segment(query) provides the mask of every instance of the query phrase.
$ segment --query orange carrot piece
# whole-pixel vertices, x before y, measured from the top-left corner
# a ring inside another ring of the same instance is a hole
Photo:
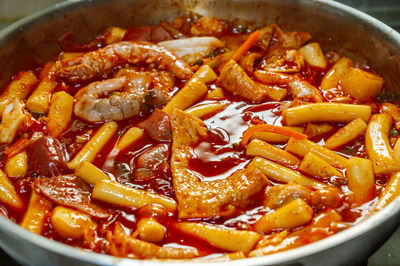
[[[9,147],[7,149],[4,154],[8,157],[6,158],[10,158],[18,154],[27,148],[31,143],[32,142],[28,139],[24,138],[20,138],[13,144]]]
[[[280,134],[292,137],[299,140],[305,139],[309,136],[306,135],[290,129],[278,126],[266,124],[259,124],[248,128],[243,134],[241,144],[243,146],[247,144],[253,135],[257,132],[268,132]]]
[[[249,35],[249,36],[245,41],[234,53],[231,58],[232,60],[237,61],[248,51],[259,38],[261,34],[259,30],[257,30]]]

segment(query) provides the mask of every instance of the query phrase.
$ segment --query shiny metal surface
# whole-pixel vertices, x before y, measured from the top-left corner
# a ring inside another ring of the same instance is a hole
[[[170,19],[186,11],[191,11],[226,19],[240,18],[257,21],[261,24],[276,22],[286,30],[303,30],[311,32],[315,40],[319,41],[326,50],[332,49],[357,58],[361,62],[365,59],[370,66],[387,80],[387,87],[393,90],[398,90],[400,75],[400,35],[382,23],[358,11],[332,1],[320,0],[283,1],[279,0],[260,1],[252,0],[236,0],[232,1],[222,0],[205,1],[187,0],[148,1],[144,0],[118,0],[110,1],[101,0],[97,1],[72,1],[59,4],[54,7],[26,18],[0,32],[0,86],[4,85],[15,72],[30,66],[35,62],[44,62],[60,51],[56,40],[66,32],[71,31],[79,42],[88,41],[109,26],[113,25],[126,27],[135,25],[156,24],[161,20]],[[399,224],[400,212],[400,197],[382,211],[356,226],[328,238],[300,248],[263,257],[228,262],[217,264],[236,265],[348,265],[360,263],[359,259],[368,256],[377,246],[381,245]],[[0,217],[0,246],[20,263],[28,265],[157,265],[156,261],[138,261],[97,254],[58,243],[28,232],[5,218]],[[184,263],[192,265],[199,263],[187,261]]]

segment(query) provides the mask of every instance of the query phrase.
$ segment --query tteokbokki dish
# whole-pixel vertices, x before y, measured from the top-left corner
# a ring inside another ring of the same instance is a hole
[[[330,236],[364,220],[391,202],[400,192],[400,109],[394,102],[397,96],[385,90],[385,81],[364,63],[332,51],[327,51],[306,32],[286,32],[275,24],[259,27],[241,20],[227,21],[194,15],[189,15],[156,25],[128,29],[112,27],[89,43],[79,45],[73,42],[71,34],[63,35],[59,41],[63,51],[52,60],[42,65],[16,73],[0,95],[0,111],[2,118],[0,126],[0,213],[29,231],[66,244],[114,256],[142,259],[204,259],[225,260],[266,255],[305,245]]]

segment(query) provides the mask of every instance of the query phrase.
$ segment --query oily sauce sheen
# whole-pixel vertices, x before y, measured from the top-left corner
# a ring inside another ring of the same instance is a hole
[[[249,127],[260,125],[288,126],[281,113],[286,109],[317,102],[315,95],[310,95],[308,86],[315,87],[325,102],[334,102],[370,105],[374,114],[383,113],[382,105],[376,101],[375,95],[364,102],[343,91],[341,82],[329,90],[321,91],[321,83],[342,56],[334,52],[325,51],[325,67],[316,67],[306,60],[306,55],[299,52],[301,47],[311,42],[305,33],[286,33],[275,25],[260,29],[261,34],[237,61],[250,80],[257,86],[268,86],[269,96],[258,102],[223,87],[223,96],[212,98],[208,94],[225,86],[222,80],[223,67],[256,28],[253,24],[238,20],[231,22],[191,15],[177,18],[171,23],[164,22],[159,26],[139,27],[126,30],[114,28],[86,45],[75,45],[67,35],[60,40],[64,52],[53,61],[59,60],[63,56],[76,56],[70,52],[83,54],[120,41],[143,41],[155,43],[162,41],[192,37],[214,36],[224,44],[216,47],[194,60],[184,57],[193,73],[203,66],[209,64],[220,78],[206,83],[207,92],[188,107],[195,109],[204,105],[223,104],[224,108],[214,110],[201,117],[207,132],[206,137],[202,137],[190,146],[189,170],[201,182],[225,180],[239,170],[247,168],[254,158],[246,153],[248,143],[243,144],[242,139]],[[346,178],[348,174],[347,169],[338,169],[343,176],[309,177],[341,192],[335,199],[339,204],[329,205],[333,200],[325,189],[301,188],[293,194],[284,191],[294,189],[281,180],[272,178],[266,174],[268,181],[264,188],[250,196],[245,204],[224,206],[220,215],[209,217],[196,217],[180,218],[177,211],[169,211],[163,206],[128,207],[91,198],[90,202],[112,214],[106,219],[90,217],[91,230],[86,230],[81,237],[71,237],[61,232],[53,217],[53,209],[58,206],[51,197],[47,199],[53,206],[45,213],[40,234],[53,240],[101,253],[134,258],[172,258],[161,254],[144,255],[131,250],[136,244],[127,244],[117,237],[116,228],[122,228],[126,238],[141,239],[138,221],[148,217],[157,221],[164,229],[164,236],[144,250],[155,250],[159,247],[188,249],[193,248],[199,252],[193,257],[218,256],[231,253],[236,255],[227,259],[251,256],[250,250],[231,250],[202,237],[197,237],[178,228],[181,222],[199,223],[226,229],[258,231],[260,238],[250,249],[264,248],[270,244],[272,252],[263,251],[258,255],[264,255],[297,247],[331,235],[355,224],[367,217],[391,177],[391,174],[375,174],[375,194],[368,201],[356,204],[352,200],[352,190]],[[116,148],[124,135],[133,127],[142,127],[149,117],[167,104],[162,97],[174,98],[187,86],[188,80],[174,75],[166,95],[148,94],[140,105],[140,110],[133,116],[116,121],[117,129],[91,163],[108,176],[111,181],[132,188],[171,198],[179,204],[180,199],[174,189],[174,178],[171,164],[174,145],[173,140],[155,139],[147,130],[153,130],[156,137],[176,133],[169,123],[175,114],[162,112],[150,121],[167,121],[167,124],[153,125],[151,129],[145,128],[142,136],[122,150]],[[51,161],[58,150],[49,153],[45,145],[34,148],[36,134],[49,136],[47,114],[28,111],[31,115],[30,120],[11,142],[0,146],[0,167],[4,170],[10,152],[27,152],[28,168],[25,174],[15,177],[7,176],[23,203],[23,208],[16,208],[4,202],[0,204],[0,213],[17,223],[22,223],[37,179],[76,173],[65,164],[72,161],[108,120],[91,122],[73,113],[66,129],[56,139],[65,151],[65,162]],[[328,224],[312,229],[318,221],[309,219],[303,223],[290,227],[273,228],[267,231],[256,230],[258,221],[286,204],[303,197],[302,191],[307,194],[305,202],[311,206],[312,216],[321,220],[341,217]],[[74,80],[61,75],[55,78],[56,85],[51,93],[65,92],[75,97],[75,105],[80,92],[92,84],[117,77],[122,70],[158,74],[157,61],[149,59],[133,63],[125,62],[88,79]],[[323,121],[294,125],[312,141],[323,146],[326,140],[348,123]],[[365,131],[334,151],[346,158],[358,157],[368,159]],[[255,74],[256,70],[278,74],[266,83]],[[110,92],[105,92],[100,96],[106,98],[119,97],[125,93],[124,87]],[[389,138],[393,147],[398,133],[394,123]],[[307,176],[300,168],[299,164],[283,166]],[[68,196],[69,187],[65,187],[65,203],[60,205],[70,208]],[[265,202],[275,196],[279,207],[272,207]],[[271,144],[284,151],[287,140]],[[87,184],[87,193],[93,193],[96,184]],[[278,100],[272,95],[286,90],[286,94]],[[293,244],[281,244],[284,238],[293,239]],[[38,77],[45,66],[32,71]],[[364,67],[364,71],[373,75],[372,71]],[[153,79],[150,88],[157,86]],[[170,78],[171,74],[165,74],[162,78]],[[34,163],[31,158],[39,158]],[[297,155],[301,162],[303,156]]]

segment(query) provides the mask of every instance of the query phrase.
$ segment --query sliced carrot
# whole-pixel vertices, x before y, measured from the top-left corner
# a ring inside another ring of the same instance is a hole
[[[18,154],[27,148],[31,143],[31,142],[29,139],[25,138],[20,138],[13,144],[5,150],[5,155],[9,158],[14,156]]]
[[[245,41],[234,53],[231,58],[232,60],[237,61],[248,51],[259,38],[261,34],[259,30],[257,30],[249,35],[249,36]]]
[[[243,146],[247,144],[253,135],[257,132],[268,132],[280,134],[295,138],[299,140],[305,139],[309,136],[306,135],[290,129],[278,126],[266,124],[257,124],[259,125],[252,126],[247,129],[243,134],[241,144]]]

